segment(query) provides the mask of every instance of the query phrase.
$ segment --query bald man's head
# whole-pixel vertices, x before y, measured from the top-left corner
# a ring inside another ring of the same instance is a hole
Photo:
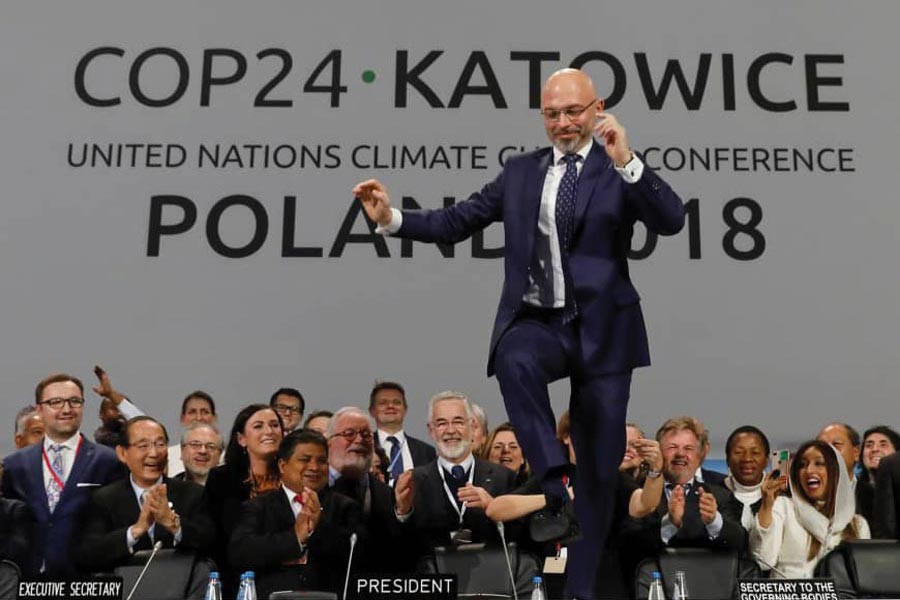
[[[544,84],[541,97],[541,106],[546,133],[552,144],[562,153],[574,153],[590,141],[597,117],[603,110],[603,101],[597,98],[594,85],[590,77],[581,70],[567,68],[554,72]]]

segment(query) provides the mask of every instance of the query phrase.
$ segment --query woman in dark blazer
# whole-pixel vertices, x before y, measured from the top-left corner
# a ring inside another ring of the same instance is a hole
[[[214,468],[210,471],[205,488],[208,503],[216,528],[216,542],[213,557],[222,575],[226,595],[235,595],[239,574],[228,564],[226,548],[244,502],[279,488],[280,483],[276,461],[276,454],[283,437],[282,423],[280,417],[270,406],[262,404],[252,404],[241,410],[235,418],[225,455],[225,464]]]

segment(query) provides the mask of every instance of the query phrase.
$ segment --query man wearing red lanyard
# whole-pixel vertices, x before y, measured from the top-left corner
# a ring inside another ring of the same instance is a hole
[[[25,574],[41,573],[50,577],[72,576],[74,569],[71,555],[76,539],[76,525],[92,491],[96,488],[123,477],[126,473],[112,450],[93,443],[80,434],[84,403],[83,384],[77,378],[63,374],[54,374],[42,380],[36,387],[36,411],[44,420],[46,431],[43,441],[18,451],[5,459],[1,488],[4,497],[19,499],[28,504],[35,516],[36,524],[30,564],[24,565]]]

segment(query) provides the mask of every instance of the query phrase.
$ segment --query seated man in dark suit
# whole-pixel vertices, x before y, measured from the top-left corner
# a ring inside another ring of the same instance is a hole
[[[428,444],[405,433],[403,427],[408,407],[404,388],[397,382],[384,381],[376,383],[370,394],[369,413],[375,421],[376,429],[375,444],[384,449],[388,457],[387,472],[389,481],[394,482],[403,472],[433,461],[437,457],[434,448]]]
[[[507,493],[514,488],[515,473],[507,468],[475,458],[471,451],[472,432],[476,425],[469,401],[463,393],[446,391],[435,395],[430,402],[428,429],[437,449],[438,459],[404,474],[398,480],[396,488],[397,513],[406,524],[416,532],[420,555],[430,555],[435,546],[448,546],[453,543],[478,542],[499,545],[500,539],[496,526],[484,513],[487,504],[496,496]],[[518,536],[514,526],[507,535],[510,542]]]
[[[33,516],[27,505],[22,501],[0,498],[0,559],[6,559],[15,562],[20,568],[27,563],[29,542],[31,537],[34,524]]]
[[[92,490],[125,476],[125,470],[112,450],[89,441],[80,431],[85,400],[81,381],[69,375],[55,374],[44,379],[36,387],[36,410],[43,420],[47,431],[43,441],[15,452],[5,459],[2,486],[2,496],[25,501],[35,516],[35,534],[30,543],[31,559],[22,567],[25,574],[42,573],[50,577],[66,577],[74,574],[75,539],[81,539],[77,527]]]
[[[155,542],[162,542],[162,548],[176,548],[183,551],[205,553],[209,548],[214,537],[213,524],[206,505],[202,486],[164,477],[167,460],[168,437],[165,428],[152,417],[138,416],[126,422],[116,453],[130,471],[130,477],[94,491],[86,512],[82,545],[74,560],[86,571],[103,571],[127,564],[135,551],[151,549]]]
[[[386,574],[409,572],[414,568],[416,558],[412,553],[413,544],[406,528],[401,525],[395,516],[394,489],[369,474],[374,450],[373,435],[369,416],[358,407],[343,407],[336,412],[330,420],[327,428],[329,471],[329,482],[332,490],[356,501],[362,511],[363,522],[372,541],[364,555],[360,555],[358,563],[361,569],[371,573]]]
[[[360,547],[356,551],[364,550],[366,534],[360,523],[361,511],[357,503],[341,494],[332,493],[328,486],[328,447],[324,436],[312,430],[297,430],[286,436],[279,447],[277,460],[281,479],[281,489],[255,498],[244,504],[228,548],[230,561],[238,570],[255,570],[258,598],[267,598],[272,591],[306,589],[341,592],[349,558],[351,534],[358,533]]]
[[[656,437],[663,455],[662,475],[665,479],[656,510],[645,517],[637,519],[630,518],[623,524],[621,535],[630,540],[643,556],[655,556],[666,547],[701,547],[740,551],[746,547],[747,534],[740,523],[742,506],[725,487],[697,482],[695,476],[701,460],[701,433],[692,417],[679,417],[667,421],[658,431]],[[660,473],[651,471],[647,477],[659,477]],[[645,504],[649,498],[642,498]]]

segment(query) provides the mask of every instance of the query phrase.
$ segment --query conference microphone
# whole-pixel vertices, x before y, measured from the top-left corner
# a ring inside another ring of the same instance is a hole
[[[151,554],[148,559],[131,589],[126,599],[126,600],[130,600],[138,587],[141,581],[158,551],[162,548],[163,542],[160,540],[155,542]]]
[[[353,532],[350,537],[350,549],[348,557],[348,563],[345,578],[345,583],[343,591],[342,600],[346,600],[347,596],[349,581],[350,574],[352,566],[352,563],[355,546],[357,542],[358,537],[356,532]]]
[[[773,571],[785,579],[793,579],[772,565],[770,564],[760,557],[758,553],[752,553],[752,557],[758,562],[769,569]]]
[[[511,562],[507,546],[504,523],[502,521],[498,521],[496,525],[500,536],[503,550],[507,566],[514,600],[518,600],[516,585],[516,581],[514,577],[511,565]]]

